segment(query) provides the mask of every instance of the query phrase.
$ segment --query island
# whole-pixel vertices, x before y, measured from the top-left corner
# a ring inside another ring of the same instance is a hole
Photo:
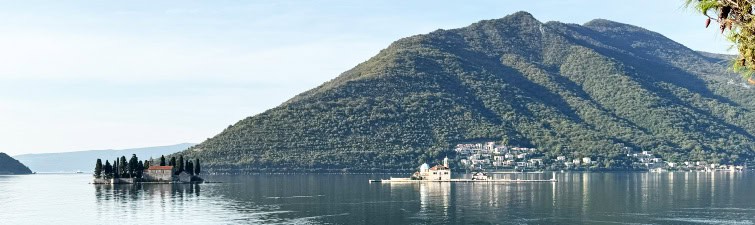
[[[0,175],[9,175],[28,174],[32,174],[32,171],[26,166],[17,160],[4,153],[0,152]]]
[[[152,159],[141,161],[134,153],[128,161],[125,156],[115,159],[112,164],[107,159],[103,165],[102,159],[97,159],[94,170],[94,179],[93,184],[123,184],[146,183],[201,183],[204,181],[200,176],[201,168],[199,159],[186,159],[182,156],[177,157],[172,157],[167,161],[164,155],[157,160]]]
[[[442,165],[438,165],[431,167],[426,163],[424,163],[419,167],[419,171],[412,174],[411,177],[405,178],[399,178],[391,177],[390,179],[378,180],[369,180],[370,183],[408,183],[431,182],[476,182],[499,183],[514,183],[537,182],[558,182],[555,178],[545,180],[541,179],[526,180],[524,179],[496,179],[482,172],[478,172],[474,173],[471,179],[455,179],[451,178],[451,171],[449,162],[449,158],[445,157]]]

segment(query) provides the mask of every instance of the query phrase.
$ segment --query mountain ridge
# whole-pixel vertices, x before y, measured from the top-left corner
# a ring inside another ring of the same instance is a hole
[[[169,155],[186,149],[196,144],[188,143],[181,143],[181,144],[123,149],[88,150],[67,152],[28,154],[24,154],[13,156],[18,160],[37,172],[69,172],[84,171],[88,172],[94,168],[94,163],[99,157],[104,163],[106,159],[111,161],[118,157],[123,156],[130,157],[131,154],[135,154],[141,159],[147,159],[151,157],[158,157],[161,155]]]

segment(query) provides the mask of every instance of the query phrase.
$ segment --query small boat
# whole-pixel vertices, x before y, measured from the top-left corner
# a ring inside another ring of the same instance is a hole
[[[78,169],[75,173],[79,174],[83,174],[83,172],[79,170]]]

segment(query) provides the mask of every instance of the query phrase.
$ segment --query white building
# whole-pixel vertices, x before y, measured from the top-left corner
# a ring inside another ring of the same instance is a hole
[[[449,167],[449,161],[447,157],[443,160],[443,165],[437,165],[430,168],[427,162],[421,165],[418,172],[413,175],[413,178],[417,179],[426,180],[451,180],[451,171]]]
[[[587,164],[591,164],[592,162],[591,158],[589,157],[586,157],[582,158],[582,163]]]

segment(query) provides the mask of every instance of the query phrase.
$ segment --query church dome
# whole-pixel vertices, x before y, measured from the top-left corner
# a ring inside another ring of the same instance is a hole
[[[427,163],[423,163],[420,167],[420,171],[424,171],[429,170],[429,165]]]

